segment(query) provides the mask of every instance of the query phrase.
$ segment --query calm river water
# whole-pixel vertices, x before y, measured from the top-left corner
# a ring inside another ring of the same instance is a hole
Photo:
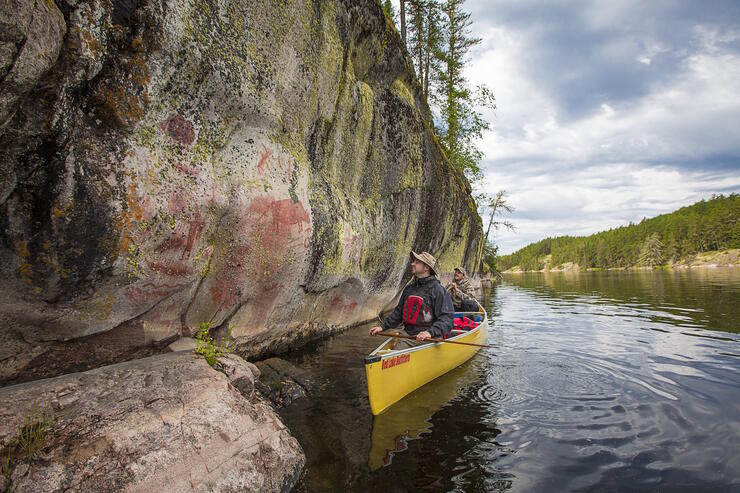
[[[496,348],[482,350],[470,361],[404,399],[379,416],[373,417],[368,406],[363,357],[381,341],[367,336],[367,327],[353,329],[291,356],[290,361],[308,372],[316,386],[311,395],[280,411],[308,456],[307,473],[295,490],[302,491],[569,491],[740,491],[740,268],[680,271],[569,273],[512,275],[482,296],[491,320],[489,342]]]

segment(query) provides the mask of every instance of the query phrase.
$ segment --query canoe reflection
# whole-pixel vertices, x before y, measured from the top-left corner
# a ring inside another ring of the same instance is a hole
[[[374,416],[372,431],[371,445],[368,462],[370,469],[374,471],[391,463],[394,455],[407,449],[409,441],[417,439],[424,433],[430,431],[432,427],[430,420],[433,415],[459,395],[463,389],[475,382],[477,376],[471,360],[452,370],[430,383],[421,387],[379,415]]]

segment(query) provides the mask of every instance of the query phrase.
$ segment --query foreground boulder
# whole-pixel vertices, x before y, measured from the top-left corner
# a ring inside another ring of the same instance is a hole
[[[224,367],[229,376],[212,369],[202,358],[187,352],[178,352],[0,389],[0,444],[5,452],[10,444],[14,450],[11,474],[13,491],[58,491],[70,489],[80,491],[289,491],[298,478],[305,462],[302,449],[267,403],[254,392],[240,393],[228,380],[243,383],[253,378],[251,365],[232,356]],[[30,413],[49,424],[32,458],[21,452],[16,438]]]

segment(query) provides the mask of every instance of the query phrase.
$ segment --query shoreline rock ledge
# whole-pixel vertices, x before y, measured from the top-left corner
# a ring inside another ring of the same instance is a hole
[[[29,414],[45,415],[48,427],[33,459],[17,457],[13,460],[11,476],[13,491],[191,491],[289,491],[297,481],[305,464],[305,456],[299,444],[266,401],[243,382],[254,380],[252,365],[230,354],[224,373],[214,370],[201,358],[189,352],[175,352],[67,375],[0,388],[0,445],[4,451],[15,441]]]

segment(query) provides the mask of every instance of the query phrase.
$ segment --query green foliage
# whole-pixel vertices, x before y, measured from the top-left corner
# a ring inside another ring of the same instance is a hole
[[[11,458],[12,446],[8,446],[7,451],[7,455],[5,459],[0,463],[0,475],[5,477],[9,479],[12,473]]]
[[[392,4],[390,0],[384,0],[382,4],[382,7],[386,15],[392,20],[394,19],[394,14],[395,16],[394,10]]]
[[[556,267],[568,262],[576,263],[582,268],[624,268],[639,265],[658,265],[668,261],[674,262],[687,259],[698,253],[709,251],[740,248],[740,195],[734,193],[728,196],[718,195],[670,213],[650,219],[644,219],[638,224],[632,224],[586,237],[574,237],[568,236],[546,239],[529,245],[510,255],[498,257],[498,266],[501,271],[518,265],[525,270],[539,270],[544,267],[545,257],[550,255],[550,265]]]
[[[223,339],[217,343],[213,339],[210,334],[211,322],[202,322],[196,335],[197,345],[194,353],[202,355],[205,358],[209,365],[213,366],[219,357],[224,355],[230,353],[232,349],[230,345],[231,331],[231,326]]]
[[[442,32],[443,43],[438,55],[440,66],[437,77],[439,87],[437,96],[441,110],[442,123],[438,129],[440,140],[450,161],[474,182],[482,177],[478,164],[483,156],[476,143],[484,131],[490,128],[489,122],[485,120],[479,110],[485,108],[496,109],[495,99],[489,88],[480,85],[472,92],[464,75],[464,66],[469,61],[468,51],[482,40],[470,35],[471,22],[469,13],[462,9],[463,0],[444,0],[441,6],[443,15]]]
[[[46,435],[48,430],[53,422],[53,419],[49,411],[40,412],[36,407],[36,401],[34,400],[31,409],[25,419],[25,423],[20,430],[16,442],[24,454],[29,457],[33,457],[40,448]]]
[[[472,181],[477,181],[483,177],[478,163],[482,160],[482,153],[477,144],[484,131],[491,127],[480,111],[487,108],[495,110],[496,104],[492,91],[483,85],[471,90],[464,75],[465,66],[469,61],[469,50],[482,40],[472,36],[470,14],[463,9],[464,0],[408,0],[400,3],[401,34],[415,69],[422,95],[426,100],[439,108],[439,119],[436,123],[435,131],[449,161]],[[406,12],[409,18],[407,36],[405,22]]]
[[[443,17],[439,0],[408,0],[408,14],[410,22],[408,26],[407,47],[416,71],[423,97],[428,101],[431,96],[430,92],[435,83],[440,68],[439,61],[439,55],[442,45],[442,25]]]
[[[641,248],[639,260],[639,264],[643,266],[647,266],[651,267],[656,265],[660,265],[664,263],[664,256],[663,254],[664,246],[660,239],[659,233],[654,232],[646,239]]]
[[[42,412],[37,407],[36,401],[34,400],[30,409],[26,415],[24,420],[24,424],[19,428],[18,433],[9,443],[6,450],[3,453],[4,458],[0,464],[0,475],[10,478],[15,461],[20,457],[33,458],[42,447],[49,430],[54,422],[54,417],[51,411],[48,409]]]
[[[481,273],[485,274],[491,271],[495,270],[497,261],[498,253],[498,245],[492,242],[486,242],[483,249],[481,260]]]

